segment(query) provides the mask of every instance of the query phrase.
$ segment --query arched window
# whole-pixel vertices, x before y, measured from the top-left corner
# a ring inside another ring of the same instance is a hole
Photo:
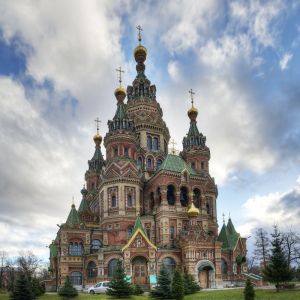
[[[117,261],[118,261],[117,259],[113,259],[109,261],[108,266],[108,277],[112,277],[117,265]]]
[[[128,240],[129,239],[130,239],[132,235],[133,227],[131,226],[130,225],[127,229]]]
[[[80,243],[76,242],[70,242],[69,245],[69,255],[72,256],[81,256],[83,253],[83,246],[81,242]]]
[[[164,258],[162,262],[165,268],[169,274],[172,274],[176,268],[176,264],[175,260],[171,257],[168,257]]]
[[[174,240],[175,236],[175,230],[174,225],[171,225],[170,228],[170,240]]]
[[[92,240],[91,247],[91,253],[95,253],[99,251],[100,249],[101,247],[102,249],[102,242],[100,240],[96,239],[94,240]]]
[[[82,285],[82,273],[80,272],[75,271],[77,272],[71,272],[70,277],[70,279],[73,285]]]
[[[167,200],[169,205],[174,205],[175,203],[175,187],[172,185],[168,185],[167,188]]]
[[[210,206],[207,202],[206,206],[206,210],[207,214],[210,214]]]
[[[162,163],[162,161],[163,160],[159,159],[157,161],[157,169],[159,169]]]
[[[151,136],[147,136],[147,146],[148,150],[152,150],[152,137]]]
[[[192,161],[191,163],[191,167],[194,171],[196,169],[196,165],[195,161]]]
[[[202,207],[201,206],[201,194],[200,190],[196,188],[195,190],[194,188],[194,205],[198,208]]]
[[[133,195],[129,194],[127,196],[127,207],[132,207],[133,205],[133,201],[132,196]]]
[[[204,170],[204,162],[202,160],[201,165],[201,170]]]
[[[158,151],[158,139],[159,138],[155,137],[153,139],[153,149],[154,151]]]
[[[149,158],[147,160],[147,167],[148,169],[152,169],[152,160],[153,159]]]
[[[116,207],[117,205],[116,195],[112,195],[111,202],[111,207]]]
[[[129,156],[129,150],[126,146],[124,149],[124,156],[127,157]]]
[[[87,272],[88,278],[93,278],[97,277],[98,272],[97,271],[97,267],[95,262],[93,261],[92,261],[88,263],[87,268]]]
[[[221,270],[222,274],[227,274],[228,272],[228,266],[226,261],[222,258],[221,261]]]
[[[186,187],[181,187],[180,192],[180,200],[181,204],[183,207],[187,207],[188,205],[188,191]]]
[[[115,157],[118,156],[118,148],[116,146],[114,149],[114,155]]]
[[[140,156],[137,161],[137,166],[141,168],[142,168],[142,159]]]

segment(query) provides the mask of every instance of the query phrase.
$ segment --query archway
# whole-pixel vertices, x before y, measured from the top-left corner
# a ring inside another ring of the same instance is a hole
[[[215,287],[215,270],[214,266],[212,262],[208,260],[202,260],[197,263],[196,268],[198,274],[199,284],[201,288],[211,288]]]
[[[134,284],[146,284],[147,282],[148,273],[147,266],[147,260],[145,257],[141,256],[136,256],[132,261],[132,279]]]

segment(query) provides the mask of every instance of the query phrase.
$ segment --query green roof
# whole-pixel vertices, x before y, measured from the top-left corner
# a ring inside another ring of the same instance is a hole
[[[172,154],[168,154],[165,159],[161,165],[159,169],[159,171],[162,170],[170,171],[180,173],[184,171],[185,170],[187,170],[189,174],[196,175],[196,173],[180,156]]]
[[[78,211],[78,213],[91,213],[91,212],[88,202],[85,197],[86,196],[84,196],[81,201]]]
[[[80,224],[80,221],[79,216],[74,204],[72,204],[71,210],[69,214],[67,219],[66,224],[67,225],[71,227],[73,227]]]
[[[199,134],[199,130],[198,130],[196,121],[191,121],[189,130],[188,135],[189,136],[198,136]]]
[[[140,217],[138,216],[136,219],[134,227],[132,232],[132,236],[138,229],[141,229],[142,232],[147,236],[147,235],[143,227]]]
[[[122,120],[126,118],[127,118],[126,112],[126,108],[124,103],[122,102],[117,104],[117,110],[113,119],[115,120],[116,119]]]
[[[50,249],[50,258],[57,257],[58,251],[56,244],[53,242],[52,242],[49,247]]]
[[[233,250],[235,247],[240,236],[239,233],[237,233],[232,222],[231,218],[229,218],[227,225],[223,224],[223,225],[220,232],[218,237],[218,241],[222,242],[222,249],[227,250]]]

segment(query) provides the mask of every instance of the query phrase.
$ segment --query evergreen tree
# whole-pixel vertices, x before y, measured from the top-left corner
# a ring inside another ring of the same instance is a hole
[[[33,294],[31,285],[30,281],[26,278],[24,274],[21,274],[17,280],[10,295],[10,299],[13,300],[34,300],[35,298],[34,294]]]
[[[195,293],[200,290],[200,287],[195,280],[193,275],[192,274],[184,273],[183,277],[184,291],[185,295],[191,294]]]
[[[251,279],[247,279],[246,284],[244,291],[244,300],[254,300],[255,298],[255,292],[252,284],[250,280]]]
[[[44,290],[40,283],[40,281],[36,278],[34,277],[31,281],[31,283],[32,291],[36,298],[42,296],[40,295],[44,294]]]
[[[182,276],[180,272],[176,270],[175,271],[173,274],[173,277],[171,285],[171,289],[172,293],[174,299],[178,300],[182,300],[184,297],[184,286]]]
[[[136,295],[140,295],[144,293],[144,292],[140,285],[136,284],[135,286],[134,284],[133,290],[133,294]]]
[[[58,293],[59,295],[60,296],[64,298],[74,298],[78,296],[78,291],[74,288],[70,279],[68,275],[65,280],[64,286],[60,289]]]
[[[283,251],[283,241],[281,235],[276,226],[274,228],[274,232],[272,235],[273,240],[271,241],[272,247],[272,252],[269,263],[263,271],[264,280],[275,283],[276,289],[279,293],[279,284],[286,281],[291,280],[292,276],[291,272],[289,269],[288,264]]]
[[[125,298],[130,296],[133,292],[130,284],[126,279],[126,274],[122,265],[122,261],[118,260],[116,268],[113,274],[112,280],[111,280],[109,284],[109,288],[107,289],[106,294],[114,297],[121,298]]]
[[[171,281],[170,276],[166,269],[164,265],[162,264],[160,269],[160,273],[157,279],[157,283],[156,287],[152,290],[151,289],[150,295],[151,297],[161,299],[171,299],[172,295],[171,290]]]

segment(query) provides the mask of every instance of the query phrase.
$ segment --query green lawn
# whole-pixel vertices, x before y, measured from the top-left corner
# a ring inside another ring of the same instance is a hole
[[[196,300],[200,299],[207,300],[243,300],[243,290],[227,290],[223,291],[202,291],[196,294],[185,297],[185,300]],[[286,291],[278,293],[274,291],[268,290],[256,290],[256,300],[300,300],[300,291]],[[111,299],[104,295],[94,295],[80,294],[80,296],[73,299],[80,300],[94,300],[92,299],[98,300]],[[38,299],[42,300],[59,300],[60,298],[55,294],[47,294]],[[150,299],[146,296],[134,296],[130,299],[135,300],[141,300]],[[9,298],[7,294],[0,294],[0,300],[8,300]]]

